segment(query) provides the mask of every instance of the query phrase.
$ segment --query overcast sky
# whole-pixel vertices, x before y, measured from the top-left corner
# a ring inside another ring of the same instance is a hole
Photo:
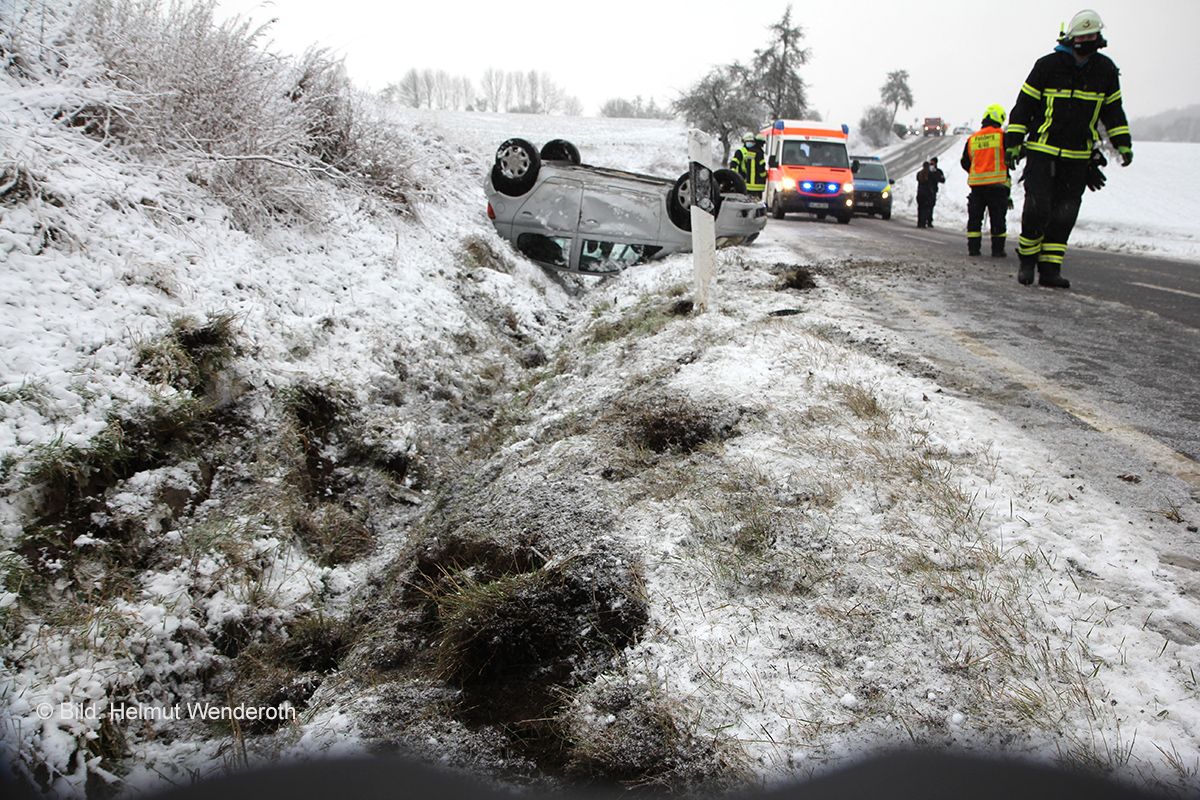
[[[593,115],[606,99],[639,95],[668,103],[715,65],[748,59],[763,43],[767,26],[780,18],[789,0],[731,3],[642,0],[527,0],[523,2],[326,0],[218,0],[218,14],[276,21],[269,30],[275,50],[295,53],[316,42],[343,55],[352,78],[363,87],[377,91],[412,67],[439,69],[471,78],[477,86],[485,68],[546,71]],[[875,102],[887,71],[907,69],[916,104],[899,119],[942,115],[952,124],[976,122],[987,105],[996,101],[1009,109],[1034,60],[1052,49],[1060,25],[1083,6],[1058,0],[994,0],[986,3],[957,0],[857,0],[853,2],[793,0],[793,20],[803,27],[812,58],[801,73],[809,85],[810,102],[826,120],[856,124],[865,107]],[[1122,0],[1096,3],[1110,45],[1104,52],[1119,64],[1126,112],[1133,118],[1200,102],[1200,0]]]

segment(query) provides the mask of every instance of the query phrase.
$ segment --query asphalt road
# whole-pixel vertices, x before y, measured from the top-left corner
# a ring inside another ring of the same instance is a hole
[[[962,231],[916,229],[914,219],[898,216],[889,221],[857,217],[849,226],[798,216],[769,224],[762,238],[791,248],[800,262],[819,265],[827,278],[857,297],[865,320],[895,333],[890,342],[863,340],[862,346],[937,381],[941,387],[985,403],[1067,455],[1068,462],[1107,481],[1119,497],[1119,475],[1160,476],[1156,495],[1193,506],[1200,494],[1200,264],[1072,248],[1064,273],[1073,280],[1070,291],[1020,286],[1016,280],[1017,259],[968,258]],[[908,157],[927,157],[931,146],[953,147],[958,137],[946,137],[950,141],[916,142]],[[1200,547],[1194,532],[1184,536]]]

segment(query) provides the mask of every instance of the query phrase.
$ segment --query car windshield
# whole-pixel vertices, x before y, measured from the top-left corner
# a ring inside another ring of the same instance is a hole
[[[862,180],[886,181],[888,179],[885,168],[881,163],[875,162],[861,161],[855,178]]]
[[[817,142],[792,140],[784,142],[781,157],[781,164],[788,165],[849,168],[849,163],[846,148],[844,144],[837,142]]]

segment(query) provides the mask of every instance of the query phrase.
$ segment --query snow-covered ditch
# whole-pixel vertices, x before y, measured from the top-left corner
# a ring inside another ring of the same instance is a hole
[[[834,260],[805,264],[766,237],[752,248],[722,251],[717,301],[707,315],[690,313],[688,258],[671,258],[597,285],[555,280],[515,254],[490,231],[481,184],[493,146],[508,136],[573,139],[589,162],[672,175],[683,169],[683,128],[657,122],[398,112],[396,134],[411,142],[413,178],[425,189],[406,216],[384,213],[354,190],[329,188],[325,223],[283,225],[256,237],[235,229],[226,210],[168,159],[143,160],[53,121],[57,88],[2,79],[3,161],[37,177],[42,192],[5,198],[0,230],[6,315],[0,326],[0,454],[4,459],[0,551],[0,745],[32,783],[63,796],[108,786],[127,793],[264,762],[390,745],[504,780],[612,780],[677,788],[771,782],[821,771],[881,746],[912,743],[1024,754],[1106,769],[1133,781],[1197,788],[1196,604],[1160,570],[1142,519],[1101,494],[1083,492],[1053,450],[979,406],[859,349],[844,328],[854,309],[838,288]],[[270,709],[273,718],[207,721],[190,709]],[[66,227],[48,238],[46,219]]]

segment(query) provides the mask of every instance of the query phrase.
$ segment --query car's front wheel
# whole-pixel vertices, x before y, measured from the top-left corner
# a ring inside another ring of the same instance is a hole
[[[772,208],[772,217],[776,220],[783,220],[785,217],[785,213],[778,195],[776,195]]]
[[[541,164],[541,159],[536,148],[525,139],[513,138],[503,142],[497,150],[491,176],[493,186],[501,193],[511,196],[520,196],[529,191],[535,183]]]

